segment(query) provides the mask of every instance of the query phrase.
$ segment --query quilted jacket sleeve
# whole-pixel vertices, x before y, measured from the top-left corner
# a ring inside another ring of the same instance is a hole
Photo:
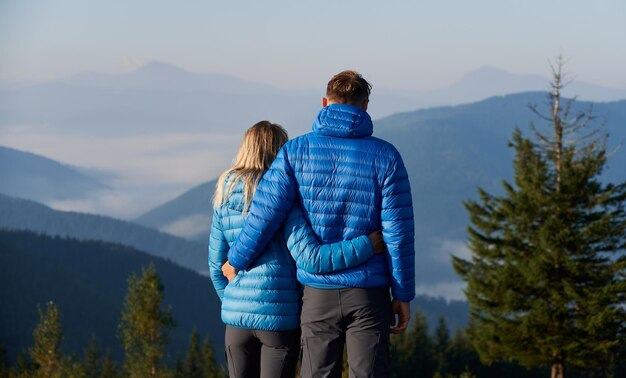
[[[414,219],[411,192],[407,172],[398,151],[389,168],[382,187],[382,204],[381,208],[382,234],[388,250],[388,262],[391,269],[391,289],[394,299],[407,302],[412,300],[415,295],[415,262],[414,239]]]
[[[254,259],[262,252],[264,248],[278,230],[292,207],[297,190],[297,186],[292,169],[289,164],[286,151],[286,146],[282,147],[276,158],[258,185],[252,200],[244,226],[238,238],[231,246],[228,256],[229,263],[237,270],[245,270]]]
[[[220,300],[223,298],[224,289],[227,285],[228,281],[222,273],[221,268],[226,261],[229,248],[221,225],[221,216],[217,208],[213,213],[212,223],[209,241],[208,254],[208,261],[211,280]]]
[[[291,210],[284,225],[283,232],[284,238],[298,269],[304,270],[309,273],[318,274],[334,272],[359,265],[372,257],[374,253],[372,245],[367,235],[363,235],[350,240],[327,244],[320,244],[316,236],[304,216],[300,206],[296,203]]]

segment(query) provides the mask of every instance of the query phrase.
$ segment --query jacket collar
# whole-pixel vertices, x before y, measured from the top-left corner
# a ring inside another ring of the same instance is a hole
[[[353,105],[341,104],[331,104],[321,109],[313,125],[313,131],[320,134],[328,136],[351,138],[356,138],[360,137],[371,136],[373,132],[373,124],[371,118],[367,112]]]

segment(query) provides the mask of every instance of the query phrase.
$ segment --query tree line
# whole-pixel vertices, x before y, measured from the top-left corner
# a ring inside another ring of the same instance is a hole
[[[109,350],[101,351],[95,336],[89,340],[82,357],[64,355],[60,348],[63,337],[63,332],[60,312],[55,303],[49,301],[44,308],[38,307],[39,321],[33,332],[33,346],[20,353],[14,366],[9,368],[6,363],[4,350],[0,345],[0,378],[52,378],[59,377],[82,378],[136,378],[151,377],[174,378],[225,378],[227,374],[222,366],[217,363],[210,339],[206,336],[201,344],[199,332],[193,330],[186,354],[168,362],[166,351],[168,331],[175,325],[171,309],[162,306],[164,288],[152,263],[139,276],[133,273],[128,280],[128,287],[118,329],[118,336],[124,352],[123,362],[112,360]],[[479,352],[467,336],[476,330],[457,328],[452,337],[445,318],[441,316],[433,332],[429,332],[429,326],[425,316],[416,310],[408,332],[392,336],[390,352],[391,361],[389,375],[393,378],[416,377],[449,378],[498,377],[545,377],[550,371],[546,368],[526,368],[511,359],[483,363]],[[573,377],[594,377],[611,376],[606,369],[599,368],[574,372]],[[626,368],[625,363],[617,364],[611,369],[618,374]],[[344,359],[344,378],[349,373]]]
[[[187,353],[172,360],[166,355],[168,332],[175,324],[171,308],[162,305],[164,287],[154,265],[150,264],[147,268],[142,268],[141,275],[131,274],[118,328],[118,338],[124,353],[122,362],[112,360],[110,350],[101,351],[95,336],[90,339],[81,356],[65,355],[61,349],[63,330],[60,311],[55,302],[48,302],[43,309],[38,305],[39,321],[34,330],[32,346],[20,353],[14,366],[9,368],[5,360],[4,351],[0,346],[0,378],[49,378],[60,377],[83,378],[137,378],[152,377],[175,378],[223,378],[228,376],[221,365],[217,364],[210,338],[206,337],[202,343],[199,333],[195,330],[191,333]],[[465,331],[458,329],[451,339],[445,317],[441,317],[433,334],[429,335],[427,319],[418,311],[414,315],[411,327],[405,334],[392,336],[390,377],[431,377],[436,378],[488,376],[501,376],[502,371],[518,371],[520,377],[527,375],[528,370],[515,365],[488,367],[480,363],[478,355],[467,339]],[[344,372],[347,377],[347,364]]]
[[[195,330],[191,333],[188,349],[184,358],[177,356],[172,367],[167,363],[166,348],[168,341],[168,331],[175,326],[171,308],[163,308],[162,304],[164,288],[154,265],[150,264],[147,268],[143,268],[140,276],[134,273],[128,278],[128,287],[121,315],[121,321],[118,327],[118,336],[124,352],[124,358],[121,364],[111,358],[110,350],[100,351],[96,337],[92,337],[85,349],[82,357],[66,355],[61,351],[61,343],[63,339],[63,331],[60,312],[55,302],[48,302],[44,308],[38,306],[39,322],[33,332],[33,345],[20,353],[14,367],[7,367],[4,348],[0,347],[0,378],[54,378],[58,377],[83,378],[143,378],[147,377],[180,378],[223,378],[227,376],[224,370],[216,361],[212,345],[208,335],[201,344],[199,333]]]

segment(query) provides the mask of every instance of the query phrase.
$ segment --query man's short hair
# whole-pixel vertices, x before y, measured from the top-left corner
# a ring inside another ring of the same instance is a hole
[[[328,82],[326,94],[326,98],[331,101],[336,103],[356,105],[358,106],[364,100],[369,99],[371,89],[371,85],[357,71],[347,70],[337,74]]]

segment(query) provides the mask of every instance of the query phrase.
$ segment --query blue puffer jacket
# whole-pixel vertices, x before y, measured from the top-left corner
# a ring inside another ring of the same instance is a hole
[[[306,262],[306,268],[309,272],[318,273],[342,270],[362,263],[373,256],[372,246],[366,235],[348,241],[324,245],[320,245],[306,222],[300,209],[296,207],[291,211],[284,227],[284,233],[277,233],[269,243],[245,269],[241,269],[230,284],[222,274],[221,267],[226,260],[230,246],[237,238],[243,226],[245,218],[241,215],[244,207],[243,187],[241,181],[235,188],[225,204],[214,209],[209,245],[209,269],[213,284],[222,302],[221,316],[224,323],[239,328],[275,331],[299,328],[301,289],[296,279],[296,267],[287,249],[283,235],[289,239],[293,254]]]
[[[307,272],[301,268],[305,265],[295,256],[298,267],[297,277],[301,283],[317,288],[372,287],[391,286],[393,298],[402,301],[410,301],[415,297],[414,258],[414,227],[412,202],[408,177],[402,160],[396,149],[389,143],[371,136],[373,129],[371,118],[365,111],[350,105],[332,104],[321,110],[313,126],[313,132],[291,140],[282,148],[274,162],[259,184],[250,208],[250,215],[237,241],[232,245],[228,255],[229,262],[237,269],[246,269],[269,241],[287,216],[295,200],[301,205],[305,215],[320,242],[329,243],[347,240],[381,228],[389,252],[384,255],[377,255],[358,266],[338,272],[320,274]]]

